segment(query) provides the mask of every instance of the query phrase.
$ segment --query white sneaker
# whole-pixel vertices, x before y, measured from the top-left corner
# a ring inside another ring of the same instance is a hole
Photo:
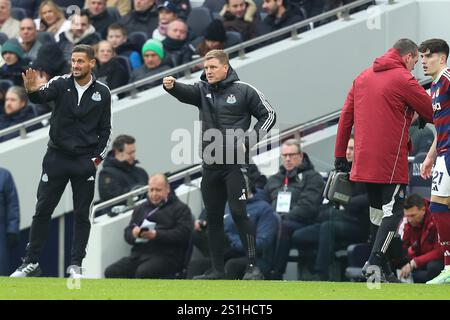
[[[84,278],[84,277],[82,273],[82,269],[80,266],[76,265],[69,265],[67,269],[67,273],[69,274],[69,278],[77,279],[81,279]]]
[[[37,277],[41,275],[42,271],[39,265],[39,263],[25,263],[25,262],[11,274],[10,277]]]

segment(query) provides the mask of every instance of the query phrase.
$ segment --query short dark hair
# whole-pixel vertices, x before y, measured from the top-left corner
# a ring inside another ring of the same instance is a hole
[[[431,54],[435,53],[444,54],[446,57],[446,61],[447,61],[449,54],[449,46],[445,40],[439,39],[428,39],[420,44],[419,48],[419,52],[424,53],[428,51],[429,49]]]
[[[134,137],[127,135],[120,135],[118,136],[117,136],[113,143],[113,145],[112,147],[114,151],[123,152],[125,144],[130,145],[130,144],[134,144],[136,140],[135,139]]]
[[[416,207],[419,209],[421,209],[425,206],[425,202],[423,197],[417,194],[411,194],[405,199],[404,206],[405,209],[409,209],[415,206]]]
[[[418,51],[418,47],[416,43],[409,39],[404,38],[399,40],[394,44],[393,48],[394,48],[399,52],[400,56],[404,56],[408,54],[413,54],[411,55],[416,56]]]
[[[79,52],[84,53],[88,56],[89,60],[95,59],[95,52],[93,48],[91,46],[83,44],[80,44],[73,47],[72,53],[74,53]]]
[[[112,23],[108,28],[108,33],[110,29],[111,30],[120,30],[122,34],[122,35],[127,36],[127,32],[125,28],[122,24],[118,23]]]

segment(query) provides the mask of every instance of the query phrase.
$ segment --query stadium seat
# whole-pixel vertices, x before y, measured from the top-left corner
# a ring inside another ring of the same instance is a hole
[[[131,32],[128,36],[129,41],[135,46],[136,50],[138,50],[140,54],[140,52],[144,44],[149,38],[149,37],[146,32],[140,31],[133,31],[135,32]]]
[[[128,59],[129,58],[127,58],[123,56],[118,55],[114,57],[116,58],[115,59],[124,67],[127,72],[128,76],[128,81],[131,79],[132,71],[130,63]]]
[[[240,43],[242,43],[242,37],[240,33],[233,31],[227,31],[226,34],[227,38],[225,46],[226,48],[231,47]]]
[[[420,164],[425,160],[427,153],[425,152],[416,154],[412,163],[410,163],[409,173],[409,177],[408,194],[416,193],[429,200],[431,193],[431,184],[432,180],[430,179],[425,180],[421,178],[420,173]]]
[[[191,258],[194,248],[193,234],[192,232],[188,243],[186,249],[186,254],[184,258],[183,265],[182,269],[175,274],[175,279],[186,279],[188,266],[190,262]],[[195,222],[195,218],[192,214],[192,219],[193,225]]]
[[[364,279],[362,272],[362,268],[369,257],[371,249],[370,245],[367,243],[361,243],[357,244],[353,244],[348,246],[347,251],[348,262],[348,266],[345,271],[345,275],[349,280],[354,281],[360,281]]]
[[[14,83],[10,80],[4,79],[0,79],[0,89],[2,92],[6,92],[10,87],[14,85]]]
[[[189,15],[187,19],[187,23],[188,25],[193,31],[197,36],[203,36],[207,26],[210,24],[213,19],[212,16],[211,11],[206,7],[194,7],[196,8],[192,8],[192,10]]]
[[[12,7],[11,10],[11,16],[15,19],[19,20],[19,21],[27,17],[27,12],[24,8],[16,7]]]
[[[4,45],[2,44],[5,43],[8,39],[8,37],[5,33],[1,32],[0,33],[0,45]]]
[[[203,4],[202,3],[202,7],[206,7],[207,8],[213,13],[219,13],[222,9],[225,3],[225,0],[205,0]]]
[[[121,18],[121,16],[117,8],[115,7],[107,7],[107,10],[110,15],[114,17],[115,17],[116,21],[119,21]]]

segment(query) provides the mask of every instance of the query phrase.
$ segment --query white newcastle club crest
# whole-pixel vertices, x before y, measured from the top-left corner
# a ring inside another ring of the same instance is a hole
[[[232,104],[236,103],[236,97],[232,94],[230,94],[227,98],[226,102],[230,104]]]
[[[41,180],[44,182],[48,182],[48,176],[45,172],[42,176]]]
[[[94,93],[93,94],[91,98],[93,101],[97,101],[97,102],[102,100],[101,97],[100,93],[97,91]]]

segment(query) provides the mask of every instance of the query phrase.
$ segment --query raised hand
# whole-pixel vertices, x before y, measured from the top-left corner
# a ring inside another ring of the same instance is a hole
[[[24,86],[26,89],[28,93],[33,92],[39,90],[40,86],[42,85],[42,81],[40,78],[40,76],[37,71],[30,68],[28,68],[22,75]]]
[[[174,77],[170,76],[166,77],[164,77],[163,80],[163,84],[165,88],[169,90],[173,88],[176,81],[176,79]]]

